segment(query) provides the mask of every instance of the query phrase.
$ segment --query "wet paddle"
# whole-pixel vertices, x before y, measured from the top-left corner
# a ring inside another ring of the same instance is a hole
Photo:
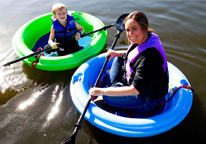
[[[83,121],[84,117],[89,106],[92,99],[92,98],[91,96],[87,103],[84,110],[80,116],[78,120],[77,124],[75,124],[75,128],[73,132],[72,136],[71,136],[62,142],[61,144],[73,144],[75,143],[75,139],[78,132],[80,128],[81,130],[81,125]],[[124,14],[120,16],[116,22],[117,35],[116,33],[115,38],[115,39],[112,45],[111,49],[114,49],[115,46],[117,41],[120,36],[121,32],[125,31],[124,30],[124,20],[128,14]],[[107,64],[108,62],[109,58],[108,56],[104,63],[99,75],[98,76],[98,77],[94,85],[94,87],[97,87],[97,83],[98,84],[100,79]]]
[[[34,56],[41,53],[42,52],[49,50],[51,50],[51,48],[49,44],[45,46],[44,49],[30,54],[26,56],[19,58],[13,61],[7,63],[0,66],[0,68],[3,66],[8,66],[12,64],[20,61],[29,57]],[[80,35],[82,36],[80,37],[84,37],[91,34],[95,33],[99,31],[105,30],[113,26],[115,26],[115,24],[110,24],[112,25],[104,26],[104,27],[88,33]],[[74,37],[73,39],[69,39],[69,40],[64,42],[64,43],[58,45],[59,47],[64,44],[72,41],[76,39]],[[58,47],[57,49],[59,49]]]

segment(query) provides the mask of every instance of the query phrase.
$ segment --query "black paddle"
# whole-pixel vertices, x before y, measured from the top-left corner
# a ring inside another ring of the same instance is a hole
[[[20,61],[29,57],[34,56],[41,53],[42,52],[49,50],[51,50],[51,48],[49,44],[45,46],[44,49],[30,54],[28,55],[15,60],[2,65],[1,67],[0,65],[0,69],[2,66],[9,66],[9,65]],[[104,26],[104,27],[88,33],[80,35],[82,36],[80,37],[84,37],[93,33],[100,31],[105,30],[113,26],[116,26],[114,24],[110,24],[112,25]],[[58,47],[59,47],[64,44],[72,41],[76,39],[74,37],[73,39],[69,39],[69,40],[64,42],[64,43],[58,45]],[[55,49],[57,50],[60,48]]]
[[[75,124],[75,128],[73,132],[72,136],[71,136],[62,142],[61,144],[73,144],[75,143],[75,139],[78,132],[81,127],[81,125],[83,121],[85,114],[89,106],[92,99],[92,98],[91,96],[87,103],[83,112],[80,116],[80,118],[78,120],[77,124]],[[115,36],[115,39],[112,45],[111,49],[114,49],[114,47],[116,44],[117,40],[120,36],[121,32],[125,31],[124,30],[124,20],[128,14],[124,14],[120,16],[116,22],[116,28],[118,32],[117,33]],[[98,84],[100,79],[107,64],[110,56],[108,57],[107,57],[100,72],[100,74],[99,74],[97,79],[94,85],[94,87],[97,87],[97,83]]]

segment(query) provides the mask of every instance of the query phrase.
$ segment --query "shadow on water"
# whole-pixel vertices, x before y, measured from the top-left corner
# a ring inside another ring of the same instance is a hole
[[[12,98],[16,95],[25,90],[29,87],[32,87],[33,85],[30,80],[29,81],[21,71],[21,67],[20,64],[22,63],[17,63],[19,64],[15,64],[5,67],[1,67],[0,72],[0,104],[5,104],[8,100]],[[8,61],[7,62],[17,58],[14,53],[10,53],[6,58],[4,61]]]
[[[28,79],[32,79],[33,81],[37,83],[41,83],[43,82],[48,84],[52,84],[60,82],[65,82],[63,83],[67,84],[69,83],[71,79],[71,75],[73,75],[73,73],[74,73],[76,69],[73,69],[61,71],[45,71],[31,67],[24,63],[23,62],[22,68],[23,66],[23,71],[27,76]]]

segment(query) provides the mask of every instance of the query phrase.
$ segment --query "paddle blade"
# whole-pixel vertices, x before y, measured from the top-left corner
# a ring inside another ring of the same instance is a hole
[[[122,15],[117,19],[116,24],[116,29],[121,32],[125,30],[124,22],[125,18],[129,15],[128,14],[124,14]]]
[[[72,135],[72,136],[63,141],[61,144],[75,144],[75,137],[77,136]]]

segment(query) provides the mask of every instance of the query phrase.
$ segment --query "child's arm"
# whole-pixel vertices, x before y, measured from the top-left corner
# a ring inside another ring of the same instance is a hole
[[[56,49],[57,48],[57,44],[59,43],[53,42],[55,33],[53,32],[55,32],[53,27],[52,25],[51,30],[48,42],[52,48],[52,49]]]
[[[76,40],[79,40],[81,38],[81,35],[84,32],[84,28],[76,22],[75,22],[76,23],[76,27],[78,29],[78,31],[81,31],[76,33],[75,38]],[[81,33],[80,32],[81,32]]]

